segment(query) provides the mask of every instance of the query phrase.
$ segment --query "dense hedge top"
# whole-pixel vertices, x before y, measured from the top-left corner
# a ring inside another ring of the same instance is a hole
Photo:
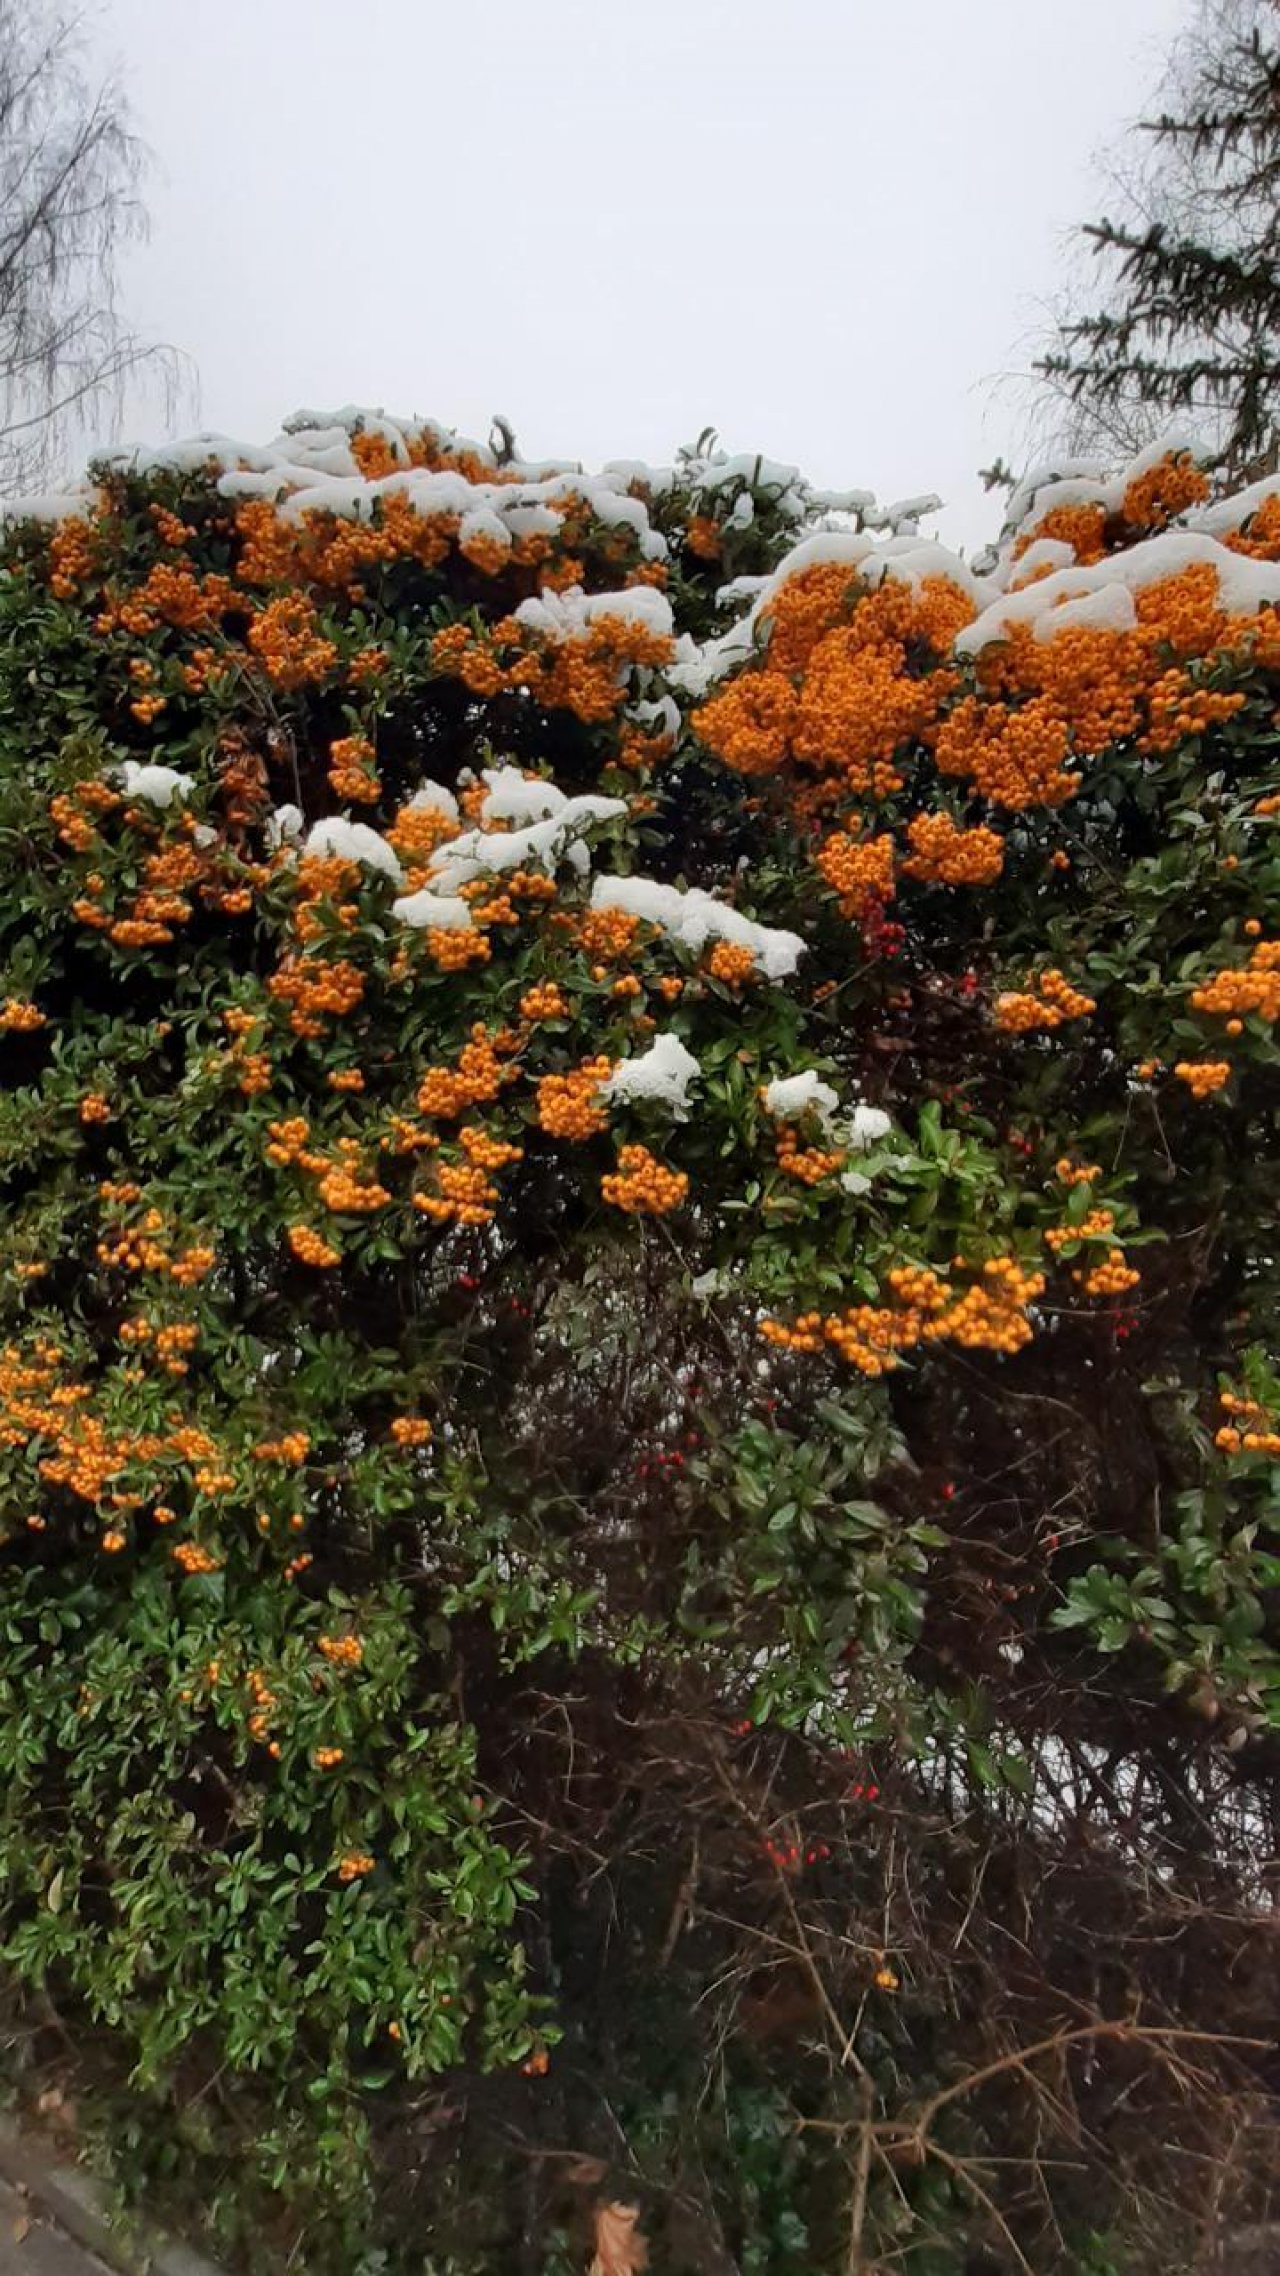
[[[578,2024],[551,1861],[627,1885],[636,1732],[667,1732],[649,1782],[703,1780],[697,1874],[735,1925],[862,1918],[862,1877],[912,1812],[936,1812],[945,1758],[965,1799],[1040,1844],[1098,1776],[1122,1819],[1108,1870],[1130,1871],[1142,1750],[1173,1750],[1189,1811],[1265,1772],[1275,1707],[1275,1184],[1280,484],[1215,501],[1190,449],[1153,454],[1114,480],[1075,467],[1025,484],[980,574],[861,495],[819,496],[789,468],[690,452],[671,469],[523,467],[421,425],[345,413],[252,452],[218,440],[99,467],[82,492],[11,509],[0,572],[2,1448],[4,1813],[0,1930],[10,1967],[109,2026],[157,2108],[189,2105],[183,2065],[267,2073],[280,2097],[254,2148],[262,2176],[353,2201],[365,2155],[361,2095],[490,2068],[546,2095]],[[859,2069],[887,2110],[956,2074],[932,1974],[912,1966],[912,1919],[880,1884],[830,1982],[875,2020]],[[862,2184],[858,2220],[926,2272],[930,2222],[963,2254],[996,2223],[1051,2265],[1017,2185],[977,2199],[926,2154]],[[638,2112],[631,2178],[671,2192],[698,2061],[644,2053],[629,2023],[626,2056],[580,2053],[584,2095],[618,2062]],[[749,2191],[766,2267],[829,2265],[823,2212],[843,2150],[843,2057],[811,2169]],[[1106,1993],[1041,1955],[1028,2014],[1200,2016],[1137,1956]],[[703,2218],[747,2220],[730,2113]],[[1248,1803],[1207,1838],[1205,1872],[1251,1849]],[[809,1837],[785,1785],[803,1761],[821,1823]],[[609,1962],[623,2007],[656,1959]],[[645,1845],[645,1898],[682,1928]],[[994,2020],[987,1982],[951,2003]]]

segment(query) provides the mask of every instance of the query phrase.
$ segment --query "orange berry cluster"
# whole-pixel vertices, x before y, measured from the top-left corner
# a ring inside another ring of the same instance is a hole
[[[337,1866],[338,1878],[342,1883],[347,1884],[364,1877],[374,1871],[376,1860],[371,1854],[361,1851],[351,1851],[345,1853],[339,1858]]]
[[[340,1252],[312,1228],[304,1224],[293,1224],[287,1230],[287,1238],[290,1249],[301,1262],[319,1269],[336,1267],[341,1261]]]
[[[363,1645],[358,1636],[349,1633],[339,1637],[322,1636],[318,1641],[318,1651],[332,1665],[343,1668],[357,1667],[362,1663],[364,1655]]]
[[[1096,1001],[1073,987],[1057,968],[1050,968],[1029,980],[1027,993],[1005,992],[997,996],[993,1008],[995,1025],[1004,1032],[1018,1034],[1040,1029],[1053,1030],[1070,1020],[1089,1016],[1096,1008]]]
[[[405,805],[400,808],[386,833],[387,838],[406,870],[406,888],[412,892],[427,882],[430,860],[436,849],[455,834],[457,826],[448,812],[436,805]]]
[[[1130,480],[1124,492],[1121,510],[1125,523],[1141,531],[1160,531],[1176,516],[1208,498],[1210,486],[1207,478],[1187,453],[1169,454]]]
[[[260,1095],[271,1087],[273,1072],[271,1058],[264,1052],[246,1052],[236,1049],[231,1055],[233,1061],[238,1067],[237,1086],[246,1098]]]
[[[601,1182],[601,1193],[605,1201],[630,1214],[664,1215],[680,1206],[688,1194],[689,1180],[687,1174],[666,1169],[643,1145],[629,1145],[620,1149],[618,1173],[604,1176]]]
[[[429,927],[426,933],[427,948],[434,964],[442,972],[459,971],[474,963],[483,963],[490,960],[492,952],[489,942],[481,933],[461,928]]]
[[[126,598],[109,601],[95,620],[95,629],[103,633],[121,628],[141,637],[153,632],[162,621],[178,629],[212,628],[239,603],[233,584],[224,576],[214,573],[199,579],[188,565],[158,562],[138,587]]]
[[[99,531],[82,517],[68,517],[55,525],[49,545],[50,589],[56,598],[67,600],[73,598],[78,587],[96,574],[99,562]]]
[[[1173,1070],[1176,1077],[1187,1085],[1193,1097],[1199,1101],[1215,1093],[1228,1083],[1232,1069],[1229,1061],[1205,1061],[1195,1062],[1181,1061],[1176,1063]]]
[[[329,1210],[336,1214],[369,1214],[388,1205],[392,1199],[389,1190],[356,1167],[358,1148],[354,1140],[341,1140],[338,1152],[345,1158],[334,1164],[325,1164],[318,1185],[319,1198]],[[309,1158],[308,1167],[311,1160],[322,1161],[322,1157]]]
[[[810,568],[787,580],[771,603],[765,668],[745,671],[694,714],[693,727],[718,757],[741,773],[763,776],[794,759],[835,779],[842,791],[884,795],[900,786],[894,757],[903,746],[930,733],[955,682],[953,673],[935,667],[973,611],[969,598],[945,578],[927,578],[917,590],[889,579],[869,593],[847,567],[827,564]]]
[[[1018,559],[1037,541],[1048,540],[1071,545],[1079,565],[1088,565],[1102,558],[1105,550],[1106,510],[1101,504],[1081,503],[1052,507],[1028,530],[1019,536],[1013,548],[1014,560]]]
[[[540,983],[527,990],[520,998],[519,1009],[521,1017],[531,1022],[566,1017],[571,1007],[557,983]]]
[[[761,1334],[774,1345],[801,1352],[817,1352],[827,1343],[856,1370],[874,1379],[898,1366],[900,1352],[928,1343],[949,1339],[968,1349],[988,1349],[1009,1355],[1032,1339],[1027,1309],[1044,1291],[1044,1275],[1023,1269],[1012,1257],[990,1259],[982,1268],[983,1278],[958,1295],[927,1268],[897,1267],[886,1277],[895,1302],[889,1306],[858,1305],[838,1314],[802,1314],[791,1327],[770,1318],[761,1324]]]
[[[490,1136],[483,1128],[477,1125],[464,1125],[459,1132],[459,1140],[468,1161],[483,1171],[491,1173],[520,1161],[523,1157],[523,1147]]]
[[[397,1445],[403,1447],[416,1447],[428,1444],[433,1436],[432,1425],[427,1419],[415,1416],[401,1416],[393,1419],[391,1426],[391,1437]]]
[[[255,1445],[252,1451],[253,1459],[260,1462],[274,1462],[291,1467],[297,1467],[305,1461],[310,1450],[311,1441],[308,1432],[294,1429],[276,1440],[264,1440]]]
[[[0,1007],[0,1032],[13,1033],[35,1032],[46,1024],[45,1016],[34,1003],[10,997]]]
[[[599,1099],[599,1091],[612,1072],[612,1062],[606,1057],[595,1057],[567,1075],[547,1075],[537,1085],[537,1111],[540,1127],[551,1135],[576,1140],[584,1140],[605,1130],[608,1116]]]
[[[586,956],[609,962],[624,962],[634,945],[639,928],[639,920],[631,913],[618,908],[601,908],[587,911],[577,923],[577,939]]]
[[[718,941],[713,945],[705,967],[711,977],[725,985],[739,987],[752,983],[759,975],[753,951],[743,945],[726,941]]]
[[[214,1554],[198,1544],[185,1542],[176,1543],[172,1552],[173,1559],[187,1575],[207,1574],[219,1569],[220,1561]]]
[[[783,1175],[809,1186],[816,1184],[842,1167],[846,1157],[842,1150],[824,1150],[813,1146],[801,1148],[796,1128],[788,1123],[779,1131],[775,1143],[776,1160]]]
[[[1147,702],[1149,724],[1145,735],[1139,739],[1142,748],[1157,752],[1172,750],[1187,737],[1201,735],[1242,710],[1247,699],[1242,692],[1217,690],[1191,685],[1185,672],[1177,668],[1163,675],[1150,690]]]
[[[196,534],[194,526],[185,522],[177,515],[159,503],[153,503],[149,509],[150,516],[161,543],[176,549],[183,547]]]
[[[299,1161],[308,1144],[311,1127],[304,1117],[293,1117],[284,1120],[274,1121],[268,1125],[269,1142],[266,1148],[267,1159],[279,1166],[289,1166]]]
[[[290,690],[324,678],[337,661],[337,651],[333,643],[319,633],[317,615],[310,601],[302,594],[289,594],[266,605],[249,626],[248,644],[271,680],[282,690]]]
[[[719,525],[711,516],[701,514],[690,517],[684,532],[684,546],[699,559],[710,561],[718,560],[722,549],[722,533]]]
[[[1220,1402],[1224,1410],[1236,1419],[1233,1423],[1220,1427],[1215,1434],[1215,1444],[1225,1452],[1259,1452],[1272,1457],[1280,1453],[1280,1432],[1275,1431],[1273,1416],[1261,1403],[1227,1391],[1220,1394]],[[1246,1427],[1242,1430],[1239,1426],[1242,1422]]]
[[[1073,1241],[1108,1234],[1114,1229],[1114,1214],[1110,1209],[1098,1208],[1088,1212],[1078,1225],[1066,1225],[1049,1228],[1044,1235],[1045,1242],[1056,1254]]]
[[[1112,1246],[1105,1261],[1087,1272],[1078,1269],[1073,1276],[1087,1295],[1103,1297],[1124,1294],[1138,1284],[1141,1275],[1126,1264],[1123,1250]]]
[[[934,754],[940,773],[967,778],[981,796],[1016,813],[1034,806],[1058,806],[1073,795],[1083,777],[1065,765],[1072,741],[1069,723],[1045,698],[1033,698],[1016,708],[965,696],[943,722],[934,741]]]
[[[504,691],[525,690],[530,699],[548,710],[567,709],[585,723],[598,723],[615,718],[626,698],[630,667],[662,665],[670,660],[674,647],[669,635],[654,633],[633,618],[603,612],[593,618],[584,635],[551,642],[531,633],[516,617],[505,617],[484,633],[461,621],[443,628],[432,642],[432,664],[439,674],[460,679],[471,694],[488,699]]]
[[[386,649],[372,647],[358,652],[351,660],[348,667],[348,677],[354,686],[364,686],[376,680],[387,670],[390,660]]]
[[[847,915],[856,915],[870,898],[889,899],[894,893],[894,840],[887,832],[860,842],[841,830],[826,838],[815,859],[820,873],[839,895],[841,912]]]
[[[154,1271],[164,1273],[180,1286],[195,1286],[210,1273],[217,1258],[211,1246],[196,1243],[174,1255],[157,1236],[164,1231],[164,1218],[158,1209],[150,1206],[136,1225],[119,1230],[113,1239],[105,1238],[96,1245],[97,1259],[106,1266],[119,1266],[128,1271]],[[113,1186],[108,1182],[99,1189],[105,1200],[133,1202],[140,1198],[140,1189],[132,1184]]]
[[[1069,1157],[1063,1156],[1055,1163],[1055,1173],[1060,1182],[1070,1187],[1094,1182],[1102,1175],[1100,1165],[1094,1164],[1077,1165],[1072,1162]]]
[[[323,1035],[325,1019],[344,1017],[361,1002],[365,989],[364,975],[349,960],[316,958],[306,961],[289,956],[267,982],[268,992],[277,1000],[291,1005],[289,1026],[296,1035],[313,1038]]]
[[[492,1222],[499,1193],[482,1168],[472,1163],[465,1164],[438,1162],[433,1166],[431,1186],[412,1195],[412,1205],[416,1211],[438,1224],[453,1223],[476,1226]]]
[[[1280,941],[1259,940],[1244,970],[1229,968],[1222,970],[1192,992],[1190,1002],[1195,1010],[1239,1018],[1243,1015],[1255,1014],[1272,1023],[1280,1017]],[[1257,920],[1251,920],[1246,929],[1257,929]]]
[[[429,1068],[418,1087],[417,1101],[419,1112],[430,1119],[451,1119],[464,1113],[468,1107],[494,1099],[505,1082],[511,1080],[513,1071],[502,1064],[493,1039],[483,1025],[478,1024],[471,1030],[471,1040],[463,1049],[456,1068],[440,1066]]]
[[[381,793],[381,786],[376,772],[373,746],[366,737],[356,734],[334,740],[330,747],[329,782],[336,796],[354,803],[376,803]]]
[[[775,773],[786,760],[797,719],[798,699],[791,681],[778,671],[744,673],[695,714],[695,729],[722,762],[742,776],[763,776]]]
[[[140,1315],[124,1322],[119,1330],[121,1343],[128,1348],[138,1348],[149,1344],[153,1346],[156,1357],[167,1372],[180,1376],[187,1372],[186,1354],[194,1348],[199,1339],[199,1326],[190,1322],[174,1322],[157,1327],[146,1317]]]
[[[947,813],[919,814],[909,823],[907,833],[913,852],[903,864],[904,873],[920,881],[951,885],[983,885],[993,883],[1001,874],[1004,856],[1003,841],[997,833],[985,827],[962,829]]]

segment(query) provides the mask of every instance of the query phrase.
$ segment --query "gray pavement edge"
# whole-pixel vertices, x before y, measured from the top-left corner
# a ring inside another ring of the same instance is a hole
[[[37,2137],[19,2127],[9,2116],[0,2115],[0,2176],[25,2193],[30,2202],[58,2225],[73,2241],[92,2252],[123,2276],[221,2276],[215,2265],[187,2246],[146,2231],[144,2226],[134,2238],[126,2239],[109,2223],[107,2191],[84,2170],[59,2159]]]

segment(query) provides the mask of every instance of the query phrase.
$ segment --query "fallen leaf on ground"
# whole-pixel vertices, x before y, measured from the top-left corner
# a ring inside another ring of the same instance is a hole
[[[595,2254],[588,2276],[637,2276],[649,2265],[646,2241],[638,2234],[639,2208],[613,2202],[597,2208],[595,2216]]]

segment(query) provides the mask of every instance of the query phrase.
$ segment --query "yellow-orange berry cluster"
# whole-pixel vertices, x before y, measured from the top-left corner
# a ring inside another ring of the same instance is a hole
[[[630,1214],[664,1215],[680,1206],[687,1196],[689,1181],[685,1173],[672,1171],[663,1165],[642,1145],[628,1145],[620,1150],[618,1172],[601,1178],[601,1192],[605,1201]]]
[[[294,1224],[287,1229],[287,1237],[290,1249],[301,1262],[319,1269],[336,1267],[341,1261],[340,1252],[312,1228],[304,1224]]]
[[[1141,1275],[1126,1263],[1123,1250],[1112,1246],[1104,1262],[1088,1271],[1078,1270],[1073,1276],[1081,1285],[1086,1294],[1100,1297],[1122,1295],[1138,1284]]]
[[[481,1168],[474,1165],[438,1162],[432,1172],[433,1185],[413,1194],[412,1205],[417,1212],[440,1224],[453,1222],[474,1226],[492,1222],[499,1192]]]
[[[531,1022],[566,1017],[569,1010],[568,1002],[559,986],[554,983],[542,983],[529,988],[520,998],[519,1008],[521,1017]]]
[[[285,691],[324,678],[336,662],[337,651],[333,643],[319,633],[315,609],[303,594],[289,594],[265,605],[249,626],[248,644],[273,682]]]
[[[886,1277],[894,1302],[889,1306],[858,1305],[836,1314],[806,1313],[789,1326],[771,1318],[761,1323],[761,1333],[770,1343],[799,1352],[817,1353],[826,1343],[859,1372],[875,1379],[899,1365],[899,1354],[920,1344],[949,1339],[968,1349],[986,1349],[1010,1355],[1031,1339],[1032,1327],[1026,1311],[1044,1291],[1044,1276],[1020,1266],[1013,1257],[992,1258],[982,1268],[982,1278],[959,1294],[926,1268],[897,1267]]]
[[[711,977],[728,986],[741,987],[754,981],[759,976],[755,955],[751,949],[738,943],[719,941],[713,945],[707,960],[706,968]]]
[[[1231,1066],[1229,1061],[1178,1061],[1174,1067],[1174,1075],[1185,1084],[1195,1099],[1202,1100],[1223,1088],[1231,1077]]]
[[[279,1439],[261,1441],[252,1448],[253,1459],[262,1462],[275,1462],[287,1467],[297,1467],[305,1461],[310,1450],[310,1434],[299,1429],[284,1433]]]
[[[992,884],[1001,874],[1004,856],[1003,839],[987,827],[963,829],[948,814],[941,812],[915,816],[907,827],[913,854],[902,864],[904,873],[922,882],[935,882],[952,886]]]
[[[1050,1228],[1044,1234],[1045,1244],[1057,1254],[1073,1241],[1106,1235],[1114,1229],[1114,1213],[1109,1209],[1097,1208],[1088,1212],[1078,1225],[1069,1224]]]
[[[268,992],[277,1000],[290,1005],[289,1025],[296,1035],[314,1038],[323,1035],[325,1019],[343,1017],[359,1004],[365,992],[365,976],[348,959],[300,959],[288,957],[267,982]]]
[[[821,845],[816,858],[818,869],[827,882],[840,896],[840,907],[844,914],[856,914],[870,897],[886,899],[894,894],[894,842],[891,835],[884,833],[865,840],[857,840],[841,830],[833,834]]]
[[[1274,1427],[1275,1417],[1259,1402],[1228,1391],[1220,1394],[1220,1405],[1235,1421],[1219,1428],[1215,1434],[1215,1444],[1225,1452],[1257,1452],[1273,1457],[1280,1454],[1280,1434]]]
[[[547,1075],[537,1085],[537,1111],[540,1127],[553,1136],[583,1141],[604,1130],[607,1124],[607,1114],[598,1094],[612,1072],[612,1062],[606,1057],[595,1057],[566,1075]]]
[[[1070,1020],[1089,1016],[1096,1008],[1095,1000],[1072,986],[1057,968],[1050,968],[1029,981],[1027,992],[1004,992],[997,996],[993,1008],[994,1023],[1004,1033],[1018,1034],[1039,1030],[1053,1030]]]
[[[353,1632],[337,1637],[322,1636],[318,1640],[318,1651],[333,1667],[352,1668],[362,1664],[364,1656],[363,1643]]]
[[[1095,1182],[1101,1175],[1100,1164],[1075,1164],[1067,1156],[1059,1158],[1055,1165],[1055,1174],[1061,1182],[1069,1187]]]
[[[0,1032],[12,1033],[35,1032],[46,1024],[45,1016],[34,1003],[10,997],[0,1007]]]
[[[394,1442],[400,1447],[419,1447],[429,1443],[433,1435],[432,1425],[426,1418],[415,1416],[400,1416],[393,1419],[391,1426],[391,1435]]]
[[[1229,968],[1222,970],[1192,992],[1190,1002],[1194,1009],[1237,1019],[1253,1013],[1272,1023],[1280,1017],[1280,941],[1258,940],[1244,969]],[[1257,920],[1251,920],[1251,925],[1256,929]]]
[[[811,1146],[801,1148],[795,1125],[787,1124],[778,1132],[775,1142],[776,1159],[783,1175],[809,1186],[815,1185],[841,1168],[846,1158],[844,1151],[838,1149],[826,1150]]]
[[[373,746],[365,736],[355,734],[333,740],[330,749],[329,782],[336,796],[354,803],[377,803],[381,788],[376,770]]]
[[[187,1575],[207,1574],[219,1569],[220,1561],[215,1555],[198,1544],[179,1542],[173,1548],[172,1555],[174,1560]]]
[[[482,1025],[477,1025],[455,1068],[440,1066],[430,1068],[423,1077],[417,1093],[417,1105],[421,1114],[432,1119],[451,1119],[464,1113],[469,1107],[496,1098],[504,1082],[511,1079],[511,1070],[503,1066],[494,1041]]]

